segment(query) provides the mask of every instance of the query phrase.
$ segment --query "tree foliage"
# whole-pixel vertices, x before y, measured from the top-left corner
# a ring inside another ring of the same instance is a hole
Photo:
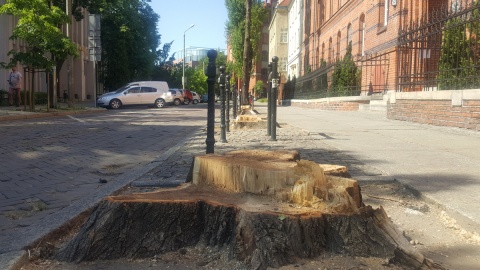
[[[10,0],[0,7],[0,13],[14,15],[18,17],[18,22],[12,33],[11,40],[23,40],[26,45],[26,52],[13,50],[7,53],[12,57],[6,66],[12,66],[19,62],[24,65],[33,68],[44,69],[51,70],[56,63],[55,58],[65,58],[70,55],[75,57],[79,54],[78,49],[74,43],[60,31],[59,26],[69,22],[69,18],[61,8],[57,6],[50,6],[47,0]],[[48,57],[47,53],[50,53],[52,57]]]
[[[354,94],[358,84],[359,86],[358,71],[357,66],[356,66],[352,56],[352,47],[351,42],[347,48],[346,54],[342,60],[337,60],[332,77],[332,81],[330,91],[333,95],[340,96],[349,96]]]
[[[454,18],[448,20],[446,24],[442,39],[441,53],[439,63],[439,73],[438,77],[440,90],[448,89],[449,90],[474,88],[479,84],[475,85],[476,78],[480,73],[475,67],[475,51],[478,47],[480,41],[476,38],[480,35],[478,22],[466,24],[464,19],[460,18]],[[476,16],[478,21],[478,10],[471,16]]]
[[[242,69],[243,65],[242,61],[244,57],[245,28],[246,24],[246,0],[225,0],[228,16],[228,20],[226,24],[226,32],[232,51],[232,56],[236,61],[227,64],[227,70],[235,74],[238,78],[242,78]],[[262,5],[263,1],[253,0],[251,11],[250,36],[250,45],[252,53],[253,53],[249,58],[250,63],[260,56],[258,49],[262,31],[263,24],[268,17],[268,10]]]
[[[104,70],[104,84],[107,89],[114,89],[128,82],[139,80],[150,80],[159,55],[162,56],[162,52],[156,51],[160,44],[160,37],[156,27],[159,17],[150,7],[147,0],[116,0],[107,3],[102,14],[102,67]]]

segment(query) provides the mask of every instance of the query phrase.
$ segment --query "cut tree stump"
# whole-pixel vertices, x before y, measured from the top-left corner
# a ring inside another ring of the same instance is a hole
[[[382,208],[375,209],[362,203],[360,188],[355,180],[338,176],[349,176],[346,168],[342,166],[315,163],[307,160],[301,160],[297,151],[255,151],[246,150],[229,152],[223,155],[211,154],[195,157],[191,174],[192,181],[176,188],[163,189],[153,192],[107,197],[93,211],[89,219],[78,234],[56,254],[56,259],[68,261],[87,261],[126,258],[144,258],[201,244],[227,250],[233,260],[240,260],[252,269],[264,269],[293,263],[301,258],[312,258],[328,251],[354,256],[372,256],[386,258],[403,265],[415,268],[431,266],[431,262],[416,250],[395,227]]]

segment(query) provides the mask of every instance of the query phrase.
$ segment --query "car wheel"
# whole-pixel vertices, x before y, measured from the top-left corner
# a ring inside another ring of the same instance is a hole
[[[112,109],[119,109],[122,105],[121,101],[117,99],[114,99],[110,101],[109,106]]]
[[[174,105],[179,106],[181,103],[180,99],[175,99],[174,101]]]
[[[184,105],[186,105],[190,104],[190,100],[187,98],[185,98],[184,101]]]
[[[193,104],[197,104],[198,102],[198,100],[194,99],[193,102]]]
[[[165,101],[162,99],[157,99],[154,104],[155,107],[157,108],[161,108],[165,107]]]

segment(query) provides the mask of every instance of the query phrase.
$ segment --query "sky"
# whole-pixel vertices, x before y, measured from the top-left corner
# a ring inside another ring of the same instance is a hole
[[[203,47],[215,49],[226,49],[225,26],[228,17],[224,0],[209,0],[205,1],[199,0],[153,0],[149,3],[154,12],[160,16],[158,27],[158,31],[161,36],[161,40],[160,49],[165,44],[174,40],[170,51],[170,55],[178,51],[183,51],[184,43],[184,31],[185,33],[185,47]],[[193,24],[193,28],[186,30]],[[181,55],[177,52],[177,58]]]

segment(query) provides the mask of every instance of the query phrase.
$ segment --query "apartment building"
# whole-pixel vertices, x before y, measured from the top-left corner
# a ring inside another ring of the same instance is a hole
[[[63,97],[63,93],[71,93],[76,101],[94,100],[96,96],[95,89],[100,87],[95,85],[95,64],[90,60],[88,46],[88,14],[85,10],[85,19],[77,22],[72,16],[72,23],[62,29],[63,33],[71,38],[71,40],[77,44],[79,51],[79,57],[65,61],[60,71],[60,75],[58,79],[59,85],[55,94],[59,97]],[[20,40],[11,40],[9,39],[16,24],[17,20],[14,16],[2,14],[0,18],[0,57],[0,62],[9,63],[9,59],[8,52],[12,50],[19,51],[24,51],[27,49],[25,43]],[[42,70],[35,70],[35,77],[30,70],[19,63],[18,68],[23,73],[24,81],[23,89],[28,90],[33,88],[35,92],[47,92],[48,87],[47,82],[47,74]],[[10,70],[0,69],[0,89],[8,89],[7,80]],[[67,2],[70,7],[73,0],[67,0]],[[0,5],[4,4],[6,0],[0,0]],[[101,89],[96,92],[101,94]]]
[[[288,73],[287,69],[288,55],[288,48],[289,50],[288,41],[288,8],[291,0],[283,0],[285,1],[278,2],[274,8],[273,6],[272,17],[270,22],[269,31],[269,60],[271,61],[274,56],[278,57],[277,71],[278,71],[280,78],[280,86],[278,90],[278,96],[281,97],[283,96],[283,85],[287,80]]]
[[[303,29],[303,17],[304,13],[303,6],[303,0],[290,0],[287,7],[288,11],[287,19],[288,29],[287,35],[288,37],[287,65],[287,79],[291,79],[300,77],[302,68],[302,56],[301,58],[303,35],[302,37]]]

